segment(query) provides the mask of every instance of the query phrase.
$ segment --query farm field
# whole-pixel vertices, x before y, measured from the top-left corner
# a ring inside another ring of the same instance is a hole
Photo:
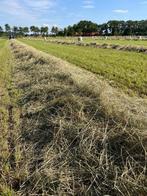
[[[147,6],[147,0],[125,1],[111,0],[107,1],[85,0],[76,1],[66,0],[0,0],[0,7],[0,137],[0,196],[147,196],[147,20],[146,16]]]
[[[52,43],[47,43],[43,41],[35,40],[20,40],[25,43],[30,45],[40,50],[51,54],[61,58],[70,62],[78,66],[86,69],[103,77],[112,85],[116,87],[120,87],[129,92],[134,92],[140,95],[147,95],[147,54],[141,54],[133,52],[119,51],[114,50],[110,49],[102,49],[88,48],[77,46],[70,46],[60,45]]]
[[[106,41],[105,37],[101,38],[97,37],[93,38],[87,37],[83,37],[83,41],[84,43],[88,43],[92,42],[93,44],[93,42],[99,44],[111,44],[123,46],[130,45],[130,46],[134,46],[147,47],[147,40],[134,40],[118,39],[114,39],[110,37],[110,38],[108,37]],[[58,37],[54,38],[55,37],[49,37],[51,38],[47,38],[47,40],[55,41],[59,40],[61,41],[74,42],[78,41],[78,37],[65,37],[67,38],[62,37]]]
[[[96,43],[102,44],[106,43],[109,44],[124,45],[138,46],[147,47],[147,40],[143,41],[139,40],[111,40],[107,39],[109,40],[104,40],[96,39],[96,41],[95,39]],[[92,42],[92,39],[87,39],[84,41],[88,42]]]
[[[13,59],[10,48],[8,46],[8,41],[1,38],[0,43],[0,195],[15,195],[14,191],[12,187],[6,179],[8,178],[15,179],[17,179],[19,175],[19,168],[16,166],[15,168],[17,172],[14,171],[14,164],[18,164],[19,160],[18,155],[19,157],[19,152],[17,153],[20,144],[16,142],[19,136],[19,131],[18,127],[19,121],[19,114],[17,104],[16,102],[18,93],[16,89],[13,85],[13,81],[14,81],[12,74],[13,64]]]
[[[22,42],[15,40],[10,41],[0,40],[0,195],[15,195],[106,195],[122,196],[127,195],[132,196],[140,194],[144,196],[147,194],[146,161],[147,139],[146,135],[147,121],[147,104],[145,84],[146,57],[144,54],[132,53],[103,49],[91,49],[74,46],[66,46],[54,44],[49,44],[42,41],[22,40]],[[132,96],[124,92],[125,89],[132,89]],[[113,85],[110,85],[108,80],[113,80]],[[135,86],[131,86],[131,82],[136,81]],[[130,74],[134,74],[135,80]],[[127,81],[131,81],[128,86]],[[91,50],[94,55],[91,55]],[[139,79],[141,82],[139,86]],[[142,71],[138,68],[141,67]]]
[[[6,41],[5,39],[0,39],[0,49],[3,47]]]
[[[4,39],[0,39],[0,77],[1,75],[0,80],[0,85],[3,85],[5,80],[6,83],[8,80],[7,76],[9,75],[9,71],[10,67],[8,66],[7,65],[8,59],[9,61],[10,54],[8,50],[7,45],[8,41],[7,41]]]

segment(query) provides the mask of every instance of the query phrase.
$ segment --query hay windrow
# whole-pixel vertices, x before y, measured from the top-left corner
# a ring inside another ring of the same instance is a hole
[[[147,47],[139,46],[124,45],[110,44],[105,43],[101,44],[94,42],[92,43],[91,41],[91,43],[77,42],[64,41],[56,40],[47,40],[48,43],[54,43],[66,45],[74,45],[88,47],[102,48],[105,49],[113,49],[125,51],[136,52],[141,53],[145,53],[146,55],[147,51]],[[40,40],[42,40],[41,38]]]
[[[17,63],[14,72],[15,83],[18,90],[23,93],[19,100],[18,105],[22,108],[21,117],[21,145],[23,146],[24,158],[24,167],[28,174],[23,181],[17,194],[24,195],[30,194],[43,195],[127,195],[147,195],[146,160],[146,139],[142,137],[147,127],[146,114],[147,100],[136,97],[130,97],[121,92],[111,87],[105,82],[99,79],[93,74],[68,63],[15,41],[10,45]]]
[[[105,81],[100,79],[94,74],[78,67],[70,64],[65,61],[45,53],[38,51],[32,47],[28,46],[26,48],[26,45],[21,43],[22,51],[23,55],[27,53],[27,52],[30,53],[26,56],[34,55],[33,56],[39,60],[34,61],[41,61],[45,63],[46,64],[50,63],[50,69],[52,66],[53,70],[58,70],[59,74],[61,72],[60,76],[61,75],[63,75],[63,78],[67,76],[64,75],[66,75],[70,76],[71,80],[84,91],[93,94],[98,97],[100,101],[102,106],[111,117],[111,114],[114,118],[115,114],[119,119],[126,119],[126,121],[135,124],[140,127],[141,126],[145,128],[147,127],[147,99],[145,98],[140,98],[136,96],[131,97],[127,95],[120,89],[116,89],[112,87],[106,82]],[[41,71],[44,68],[39,68],[40,74],[44,77]]]

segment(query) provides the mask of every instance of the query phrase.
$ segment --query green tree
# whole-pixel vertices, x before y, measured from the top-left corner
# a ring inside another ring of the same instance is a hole
[[[70,36],[74,36],[75,34],[75,32],[72,26],[68,26],[67,29],[67,35]]]
[[[84,35],[88,33],[91,33],[99,31],[98,30],[98,25],[97,24],[90,21],[85,21],[87,20],[83,21],[80,21],[77,25],[76,29],[81,31],[83,34]]]
[[[18,34],[22,36],[24,35],[23,27],[18,27]]]
[[[19,30],[17,26],[14,26],[12,29],[15,34],[17,34]]]
[[[36,26],[35,27],[34,31],[36,36],[38,36],[40,32],[40,28]]]
[[[85,21],[80,21],[79,23],[72,26],[68,26],[66,29],[66,34],[70,36],[77,35],[89,35],[93,33],[98,33],[98,31],[99,29],[97,24],[90,21],[83,20]],[[64,32],[65,34],[65,30],[64,28]]]
[[[12,29],[11,28],[9,24],[5,24],[5,31],[8,32]]]
[[[35,36],[38,36],[40,32],[40,28],[36,26],[32,26],[31,25],[30,30]]]
[[[4,35],[3,34],[3,29],[0,25],[0,36]]]
[[[55,35],[57,35],[59,31],[58,27],[53,26],[51,30],[51,33]]]
[[[107,24],[109,30],[112,36],[117,36],[122,34],[123,21],[112,20],[114,21],[109,21]]]
[[[40,31],[42,36],[49,34],[48,33],[49,28],[47,26],[45,27],[41,27]]]
[[[24,27],[23,29],[23,33],[26,34],[30,33],[29,32],[29,28],[28,27]]]
[[[0,33],[4,32],[3,31],[3,29],[0,25]]]
[[[35,31],[35,26],[30,26],[30,30],[34,35]]]

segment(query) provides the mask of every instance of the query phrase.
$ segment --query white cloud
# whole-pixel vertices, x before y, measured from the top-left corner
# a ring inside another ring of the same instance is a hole
[[[83,8],[87,9],[91,9],[95,8],[93,0],[84,0],[83,3],[82,9]]]
[[[113,12],[123,14],[130,12],[129,11],[125,9],[115,9],[117,10],[113,10]]]
[[[0,12],[10,14],[8,15],[16,16],[20,15],[21,16],[26,16],[24,17],[28,16],[28,14],[23,7],[19,4],[18,0],[1,0],[0,7]]]
[[[83,3],[88,4],[92,4],[94,2],[91,0],[84,0]]]
[[[48,12],[49,10],[49,13],[52,13],[56,10],[52,9],[56,6],[56,0],[0,0],[0,13],[6,16],[10,22],[11,18],[14,22],[15,20],[15,24],[21,24],[22,22],[26,24],[27,23],[33,24],[33,23],[37,25],[39,23],[45,23]]]
[[[56,5],[56,1],[54,0],[24,0],[24,1],[26,5],[27,6],[31,8],[32,9],[39,11],[40,9],[40,11],[43,10],[48,10],[52,8]]]
[[[86,9],[91,9],[95,7],[94,5],[83,5],[82,7]]]
[[[50,25],[45,23],[44,25],[43,23],[43,27],[49,27]]]

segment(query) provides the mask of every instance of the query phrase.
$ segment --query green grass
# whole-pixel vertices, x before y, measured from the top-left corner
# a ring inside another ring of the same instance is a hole
[[[8,83],[9,79],[7,78],[9,78],[10,70],[11,69],[9,65],[8,64],[8,60],[10,57],[10,52],[7,46],[8,44],[8,42],[4,39],[0,39],[0,85],[7,83]]]
[[[104,43],[110,44],[114,44],[124,46],[126,45],[137,46],[147,47],[147,41],[141,40],[111,40],[107,39],[109,40],[101,39],[96,39],[96,40],[89,38],[85,38],[85,42],[95,42],[101,44],[106,44]]]
[[[147,47],[147,40],[132,40],[120,39],[116,39],[118,40],[114,39],[113,40],[110,38],[109,37],[106,41],[105,37],[101,38],[102,37],[98,37],[94,39],[90,37],[84,37],[83,40],[83,42],[90,43],[90,42],[94,42],[100,44],[112,44],[124,46],[128,45],[133,46],[138,46]],[[66,42],[71,41],[78,41],[78,38],[76,37],[66,37],[68,38],[61,37],[57,37],[55,38],[51,37],[47,39],[51,40],[55,40],[68,41]]]
[[[12,156],[14,159],[17,166],[19,161],[20,162],[17,157],[20,156],[19,151],[18,153],[19,145],[18,141],[19,135],[18,137],[19,131],[18,132],[19,116],[20,115],[19,110],[16,106],[16,101],[18,97],[19,93],[18,92],[15,88],[13,82],[13,66],[14,64],[12,55],[10,49],[8,45],[10,43],[4,39],[0,39],[0,165],[1,169],[0,188],[0,195],[15,195],[10,184],[10,182],[14,182],[18,178],[20,169],[15,167],[16,171],[12,166]],[[8,108],[13,108],[12,113],[12,119],[13,123],[11,122],[10,109]],[[11,142],[15,146],[14,149],[11,149]]]
[[[1,39],[0,37],[0,49],[4,47],[3,46],[5,45],[6,40],[5,39]]]
[[[38,41],[28,40],[20,40],[25,43],[34,47],[40,50],[51,54],[57,57],[59,57],[72,63],[76,65],[84,68],[90,71],[98,74],[102,76],[109,81],[115,86],[121,87],[126,90],[130,92],[130,88],[134,92],[138,93],[140,95],[147,95],[147,55],[133,52],[118,51],[110,49],[101,49],[84,47],[76,46],[69,46],[47,43],[46,42],[37,40]]]

